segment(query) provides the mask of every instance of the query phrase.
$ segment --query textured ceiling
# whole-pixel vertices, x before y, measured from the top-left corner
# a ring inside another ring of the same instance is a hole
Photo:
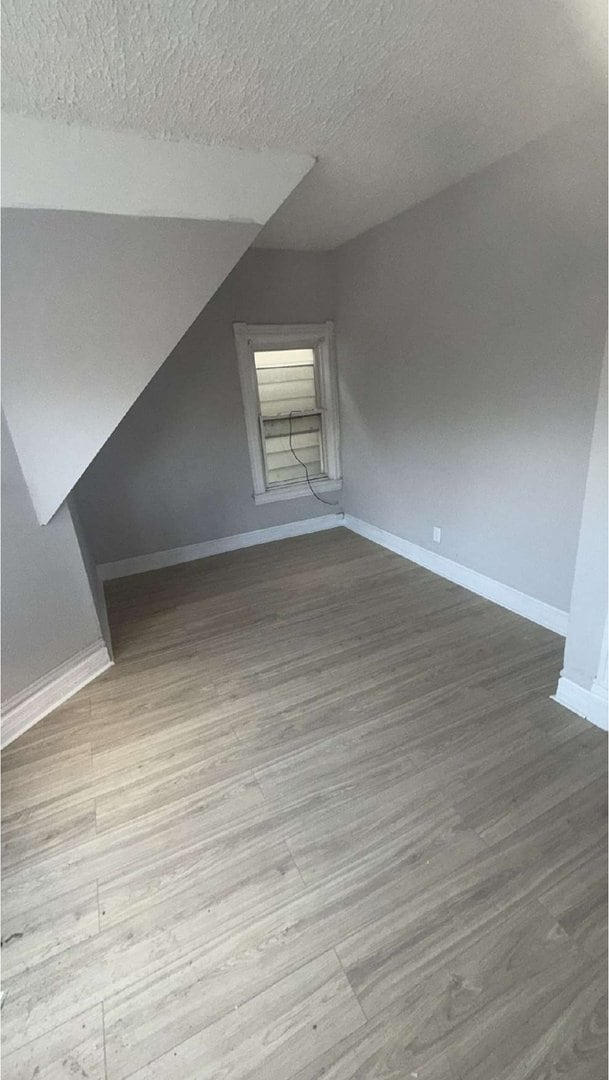
[[[250,148],[268,147],[315,154],[320,160],[260,235],[268,246],[330,248],[514,150],[559,122],[576,116],[603,94],[605,50],[604,0],[36,0],[5,0],[3,27],[3,98],[5,109],[117,129],[130,128],[168,137]]]

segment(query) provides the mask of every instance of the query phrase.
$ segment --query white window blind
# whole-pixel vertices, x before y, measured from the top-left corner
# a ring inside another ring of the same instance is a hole
[[[310,479],[323,476],[321,436],[321,417],[313,414],[306,417],[293,417],[289,419],[272,419],[263,421],[267,482],[271,484],[306,479],[307,473]]]
[[[265,417],[269,417],[288,414],[293,411],[307,412],[318,408],[315,375],[315,357],[313,349],[292,349],[294,350],[255,351],[254,356],[261,413]]]
[[[254,354],[264,449],[266,478],[269,485],[285,483],[303,479],[323,476],[322,431],[321,414],[316,387],[315,354],[313,349],[294,349],[290,350],[258,351]]]

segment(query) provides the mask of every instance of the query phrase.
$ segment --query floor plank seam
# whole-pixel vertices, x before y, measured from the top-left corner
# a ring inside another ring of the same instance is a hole
[[[109,1080],[108,1066],[107,1061],[106,1034],[105,1005],[103,998],[101,1002],[102,1022],[102,1032],[103,1054],[104,1072],[105,1080]]]
[[[337,948],[341,941],[332,946],[332,950],[336,958],[353,994],[364,1017],[365,1023],[370,1023],[372,1019],[368,1014],[358,994],[338,953]]]
[[[311,888],[307,883],[295,858],[288,842],[284,837],[282,842],[288,853],[291,861],[295,868],[305,894]]]

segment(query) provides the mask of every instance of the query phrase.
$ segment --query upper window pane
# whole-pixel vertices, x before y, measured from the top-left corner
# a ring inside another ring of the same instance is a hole
[[[255,351],[254,356],[261,414],[265,417],[285,415],[294,412],[306,412],[318,408],[315,378],[315,358],[314,349],[304,349]]]

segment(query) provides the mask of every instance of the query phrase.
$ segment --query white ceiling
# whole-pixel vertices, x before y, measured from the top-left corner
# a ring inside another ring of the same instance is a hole
[[[558,123],[578,115],[604,94],[605,39],[605,0],[39,0],[4,0],[3,67],[4,108],[14,111],[116,129],[133,129],[178,140],[313,153],[320,160],[260,235],[265,246],[326,249],[336,245],[520,147]]]

